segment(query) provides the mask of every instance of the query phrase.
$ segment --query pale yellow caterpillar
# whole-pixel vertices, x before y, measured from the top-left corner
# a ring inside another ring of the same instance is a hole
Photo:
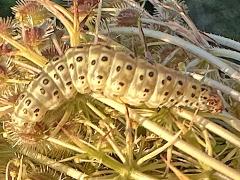
[[[36,79],[32,81],[24,93],[19,98],[14,110],[12,117],[12,121],[15,125],[17,131],[24,134],[33,133],[36,129],[35,125],[42,120],[47,111],[55,109],[67,100],[73,97],[78,93],[83,94],[93,92],[100,93],[109,98],[134,106],[138,106],[145,105],[150,108],[167,107],[175,106],[188,107],[192,109],[197,109],[214,113],[219,112],[223,109],[222,101],[216,92],[209,87],[202,84],[196,80],[189,76],[184,75],[180,72],[167,68],[159,64],[152,64],[143,59],[134,57],[133,55],[122,51],[118,51],[108,46],[102,45],[84,45],[74,48],[69,48],[62,57],[55,57],[46,65]]]

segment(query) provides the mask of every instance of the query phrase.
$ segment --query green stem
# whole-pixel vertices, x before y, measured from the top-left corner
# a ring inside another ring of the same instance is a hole
[[[62,129],[65,134],[80,148],[83,150],[91,157],[98,160],[98,161],[103,163],[103,164],[119,173],[122,177],[126,177],[130,176],[132,178],[141,180],[143,177],[148,180],[154,180],[157,178],[154,178],[136,170],[128,168],[127,166],[106,155],[102,152],[89,145],[85,142],[72,135],[67,131],[63,129]]]
[[[189,155],[195,158],[201,162],[229,177],[230,177],[235,180],[239,180],[240,175],[239,171],[236,170],[209,156],[205,153],[193,146],[178,138],[173,145]],[[131,109],[129,109],[129,113],[130,117],[131,118],[136,121],[144,127],[155,134],[164,139],[167,141],[171,141],[174,137],[174,135],[158,125],[158,124],[138,114],[135,110]],[[93,97],[97,99],[103,103],[108,105],[119,111],[120,113],[125,114],[126,110],[124,105],[112,100],[104,98],[103,96],[96,94],[92,94]],[[207,121],[209,122],[203,121],[202,124],[206,126],[211,122]],[[191,119],[193,119],[193,117],[191,114]],[[184,118],[190,119],[188,118],[184,116]],[[236,142],[239,143],[239,141]],[[196,118],[195,116],[194,119]]]
[[[88,155],[96,159],[100,162],[101,162],[108,167],[115,170],[116,171],[120,174],[124,176],[128,174],[129,173],[124,165],[120,163],[114,159],[109,156],[106,155],[100,151],[93,148],[88,145],[83,141],[72,135],[67,131],[63,129],[64,133],[79,147],[86,152],[87,152]]]

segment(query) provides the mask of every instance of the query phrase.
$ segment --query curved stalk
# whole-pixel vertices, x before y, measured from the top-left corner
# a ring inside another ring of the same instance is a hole
[[[209,156],[195,147],[178,138],[173,145],[189,155],[219,172],[235,180],[239,180],[240,174],[238,171],[231,168],[219,161]],[[157,124],[157,123],[153,122],[146,118],[136,113],[135,110],[131,109],[130,111],[129,109],[130,118],[131,118],[138,122],[144,127],[150,131],[154,133],[163,139],[167,141],[171,141],[174,137],[174,135],[164,129]],[[120,113],[125,114],[125,106],[112,100],[104,98],[105,97],[95,94],[91,95],[100,101],[105,104],[112,107],[120,112]],[[237,141],[237,143],[240,143],[240,141]]]
[[[202,58],[219,67],[219,69],[227,74],[234,79],[235,79],[240,82],[240,72],[234,69],[225,63],[221,62],[218,58],[209,53],[193,44],[182,39],[178,37],[170,35],[169,34],[144,28],[143,27],[143,31],[145,35],[145,36],[155,38],[178,46],[183,48],[188,51]],[[115,27],[113,28],[109,28],[109,31],[112,32],[119,33],[134,34],[138,35],[139,31],[138,32],[138,28],[130,27]],[[106,34],[110,32],[106,31],[102,31],[102,33]]]
[[[213,48],[208,50],[210,51],[210,52],[216,56],[229,58],[234,59],[240,62],[240,53],[232,50],[221,48]]]
[[[17,49],[21,52],[19,52],[16,54],[24,57],[28,59],[39,66],[42,67],[48,62],[48,60],[42,56],[36,53],[30,49],[22,45],[10,37],[9,37],[6,35],[0,33],[0,37]]]
[[[69,11],[65,10],[67,9],[61,8],[60,11],[57,5],[57,4],[51,1],[45,0],[34,0],[36,1],[42,5],[51,12],[54,16],[58,18],[65,27],[68,32],[70,37],[70,41],[71,47],[75,47],[79,45],[80,41],[80,32],[78,31],[74,28],[74,24],[65,17],[66,15],[69,19]],[[74,17],[73,20],[74,22],[74,19],[77,17]],[[71,17],[70,20],[72,20]]]
[[[46,165],[51,168],[60,172],[64,173],[69,176],[77,180],[82,179],[82,180],[87,178],[89,176],[85,174],[70,167],[61,163],[54,161],[56,160],[51,159],[46,156],[43,155],[39,153],[35,153],[29,150],[27,152],[23,152],[21,153],[40,163]]]
[[[121,176],[126,177],[130,176],[131,177],[135,179],[139,179],[139,180],[143,177],[144,177],[150,180],[154,180],[157,179],[152,177],[133,169],[130,169],[125,165],[119,162],[111,157],[100,151],[89,145],[89,144],[82,140],[72,135],[67,131],[63,129],[63,132],[79,147],[85,151],[88,155],[88,156],[98,160],[98,161],[103,163],[106,166],[118,172]]]
[[[125,162],[126,164],[126,160],[122,152],[118,147],[114,141],[108,136],[106,138],[109,144],[111,145],[115,152],[124,164]],[[92,109],[100,118],[104,120],[105,118],[106,120],[106,116],[100,111],[90,103],[88,101],[87,103],[88,107]],[[85,124],[86,124],[93,128],[94,129],[103,136],[106,136],[106,133],[99,128],[95,125],[91,123],[85,122]]]
[[[229,47],[238,51],[240,51],[240,43],[231,39],[217,35],[210,33],[205,33],[206,35],[213,39],[218,43],[225,46]]]

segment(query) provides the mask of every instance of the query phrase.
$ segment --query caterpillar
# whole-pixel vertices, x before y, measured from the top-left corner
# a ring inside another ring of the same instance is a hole
[[[215,90],[203,84],[189,76],[185,75],[180,72],[167,68],[159,64],[153,64],[141,58],[138,58],[129,53],[124,52],[102,44],[90,45],[89,44],[68,49],[62,57],[55,57],[44,67],[42,71],[29,85],[25,92],[21,94],[15,106],[12,116],[12,120],[20,133],[31,133],[38,122],[41,122],[47,111],[55,109],[67,100],[73,97],[78,93],[84,94],[92,92],[98,93],[102,93],[105,97],[120,101],[133,106],[138,106],[145,105],[150,108],[178,106],[188,107],[192,109],[197,109],[214,113],[222,111],[223,107],[221,99]]]

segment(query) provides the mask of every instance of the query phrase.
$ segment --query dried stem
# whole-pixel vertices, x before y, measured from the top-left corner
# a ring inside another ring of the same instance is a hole
[[[206,35],[213,39],[218,43],[227,47],[229,47],[238,51],[240,51],[240,43],[231,39],[217,35],[210,33],[205,33]]]
[[[216,56],[229,58],[237,60],[240,62],[240,53],[232,50],[221,48],[211,48],[213,49],[209,49],[209,50],[212,54]]]
[[[143,30],[144,34],[148,37],[150,37],[163,40],[163,41],[171,43],[183,48],[188,51],[202,58],[207,60],[211,63],[219,67],[219,69],[227,74],[234,79],[236,79],[239,83],[240,81],[240,72],[238,71],[237,71],[225,63],[222,62],[216,57],[204,50],[191,43],[184,40],[178,37],[170,35],[169,34],[158,31],[151,30],[149,29],[143,28]],[[137,34],[139,33],[137,28],[129,27],[116,27],[112,28],[109,28],[110,32],[131,34]],[[109,32],[105,31],[103,31],[104,34],[109,33]]]
[[[209,156],[195,147],[191,145],[180,139],[177,139],[175,143],[173,145],[189,155],[197,159],[203,163],[220,172],[225,175],[234,179],[238,180],[240,176],[239,172],[231,168],[219,161]],[[132,118],[144,127],[150,131],[156,134],[167,141],[171,141],[174,137],[174,135],[173,135],[158,125],[157,123],[153,122],[146,118],[136,113],[132,108],[129,112],[130,116],[130,118]],[[124,105],[116,102],[112,100],[104,98],[105,97],[95,94],[92,95],[92,96],[102,102],[112,107],[120,112],[120,113],[125,114],[125,110]],[[189,115],[188,119],[193,118],[192,114],[191,113],[191,118]],[[238,145],[240,141],[237,140],[236,142]]]
[[[57,134],[66,123],[69,119],[70,116],[72,112],[72,108],[68,108],[70,109],[67,109],[62,118],[58,124],[55,128],[51,133],[50,136],[53,137],[57,135]]]
[[[61,163],[55,161],[55,160],[48,158],[48,157],[38,153],[33,152],[29,150],[26,152],[23,151],[22,154],[23,154],[40,163],[46,165],[51,168],[63,173],[64,173],[69,176],[73,178],[78,180],[80,179],[84,179],[88,177],[89,176],[85,174],[70,167]]]
[[[24,57],[30,60],[34,63],[41,67],[43,67],[46,63],[47,61],[48,63],[48,60],[42,56],[36,53],[30,49],[22,45],[10,37],[8,37],[8,36],[1,33],[0,32],[0,37],[2,38],[14,47],[20,51],[16,54]]]
[[[125,131],[126,137],[126,152],[128,159],[128,164],[131,168],[133,164],[132,165],[133,161],[133,143],[132,128],[132,122],[129,115],[128,107],[126,105],[126,115],[125,113],[126,125]]]
[[[192,121],[194,118],[194,123],[198,124],[212,132],[217,135],[218,135],[226,140],[230,142],[236,146],[240,148],[240,138],[234,134],[230,132],[218,125],[212,122],[207,119],[188,111],[183,109],[181,109],[174,107],[171,111],[175,114],[179,115],[179,116],[184,118],[190,121]]]
[[[150,180],[151,179],[156,179],[152,177],[137,171],[138,170],[133,170],[128,167],[127,166],[120,163],[111,157],[96,149],[91,146],[87,145],[89,144],[85,142],[72,135],[67,131],[63,129],[64,133],[79,147],[82,149],[91,157],[98,160],[100,162],[101,162],[108,167],[118,172],[121,176],[126,177],[130,176],[131,177],[135,179],[140,179],[143,177],[145,177]]]
[[[180,131],[174,135],[172,140],[168,141],[166,144],[150,153],[145,156],[141,158],[137,161],[137,165],[140,165],[144,162],[156,156],[165,150],[169,147],[172,146],[179,137],[182,132]]]
[[[105,133],[99,128],[91,123],[85,122],[85,124],[87,124],[101,134],[102,136],[106,137],[107,140],[114,150],[115,152],[124,164],[125,162],[126,164],[126,159],[123,154],[119,147],[116,144],[109,136],[106,136],[106,133]],[[91,104],[89,103],[86,104],[100,117],[104,120],[105,118],[106,120],[106,116],[102,113],[96,108]]]
[[[74,29],[74,23],[65,18],[65,15],[67,15],[69,19],[69,10],[68,12],[65,8],[65,12],[63,8],[62,7],[59,12],[59,9],[59,8],[56,3],[52,2],[53,1],[43,0],[34,0],[36,1],[42,5],[58,18],[65,27],[68,32],[70,37],[70,41],[71,47],[75,47],[79,45],[80,41],[80,31],[76,31],[76,29]],[[73,19],[75,19],[74,17]]]

